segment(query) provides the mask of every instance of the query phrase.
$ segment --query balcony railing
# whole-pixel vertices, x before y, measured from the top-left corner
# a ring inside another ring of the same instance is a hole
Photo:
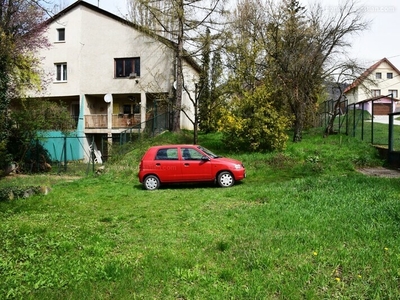
[[[103,128],[106,129],[108,128],[108,121],[107,114],[95,114],[93,115],[85,115],[85,128],[89,128],[94,129],[92,128],[101,129]]]
[[[140,114],[119,114],[117,115],[112,115],[112,127],[115,128],[129,128],[140,123],[141,119],[141,118]]]
[[[130,128],[140,123],[141,119],[140,114],[112,114],[112,129],[119,128]],[[108,118],[107,114],[93,114],[91,115],[85,115],[85,129],[108,129]]]

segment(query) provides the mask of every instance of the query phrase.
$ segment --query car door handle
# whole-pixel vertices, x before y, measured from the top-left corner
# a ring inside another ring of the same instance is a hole
[[[156,166],[160,166],[161,164],[160,163],[156,163]]]
[[[189,166],[190,164],[189,163],[185,163],[184,166]]]

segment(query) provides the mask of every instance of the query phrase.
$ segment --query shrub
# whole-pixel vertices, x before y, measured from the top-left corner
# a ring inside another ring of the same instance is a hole
[[[269,92],[265,86],[261,86],[250,92],[245,92],[243,97],[236,97],[232,100],[231,109],[225,109],[223,116],[219,122],[219,128],[223,133],[223,139],[226,145],[237,150],[265,151],[278,150],[282,150],[286,147],[286,143],[288,139],[287,130],[290,125],[291,118],[280,112],[274,107],[272,99],[274,94]]]

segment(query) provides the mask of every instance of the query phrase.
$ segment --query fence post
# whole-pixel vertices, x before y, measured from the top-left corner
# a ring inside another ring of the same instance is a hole
[[[355,123],[356,119],[356,107],[354,104],[353,109],[353,137],[357,136],[355,135],[356,125],[356,121]]]
[[[389,124],[388,141],[388,161],[390,165],[392,162],[393,143],[393,114],[389,114]]]
[[[94,166],[95,162],[95,158],[94,147],[95,142],[94,141],[94,136],[93,134],[92,141],[91,153],[92,161],[92,171],[94,174],[95,169],[94,171],[95,168]]]
[[[64,144],[63,146],[64,150],[63,148],[64,152],[64,170],[66,173],[67,169],[67,139],[65,135],[64,138]]]
[[[40,168],[39,165],[40,167],[39,158],[39,141],[40,140],[36,139],[36,152],[35,150],[36,154],[36,166],[37,170],[35,171],[39,172]]]
[[[362,116],[361,131],[361,140],[364,140],[364,107],[365,103],[363,101],[362,106]]]

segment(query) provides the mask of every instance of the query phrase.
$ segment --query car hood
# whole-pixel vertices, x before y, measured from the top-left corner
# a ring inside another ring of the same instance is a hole
[[[222,157],[220,157],[212,159],[212,161],[217,162],[231,163],[234,164],[241,164],[242,166],[242,162],[234,159]]]

